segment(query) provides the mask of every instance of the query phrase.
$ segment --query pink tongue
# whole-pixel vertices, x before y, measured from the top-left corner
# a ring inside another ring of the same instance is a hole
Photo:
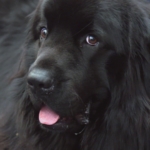
[[[47,106],[43,106],[40,111],[39,114],[39,120],[41,124],[49,125],[53,125],[54,124],[59,120],[60,116],[53,111],[49,108]]]

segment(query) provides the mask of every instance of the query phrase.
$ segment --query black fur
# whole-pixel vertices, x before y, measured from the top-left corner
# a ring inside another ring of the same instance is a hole
[[[0,150],[150,150],[150,49],[150,6],[147,1],[137,0],[39,0],[39,4],[36,0],[4,0],[0,0],[0,80]],[[81,127],[83,131],[77,135],[75,133],[81,131],[78,129],[70,128],[62,132],[50,130],[39,124],[38,115],[41,103],[45,103],[61,116],[76,116],[86,105],[90,103],[89,123]],[[50,78],[55,80],[54,84],[55,88],[52,94],[44,94],[33,92],[27,83],[31,72],[34,68],[42,69],[50,72]],[[89,45],[85,40],[88,35],[95,36],[99,43],[94,46]],[[49,32],[48,37],[44,40],[40,41],[40,31],[43,26],[47,27]]]

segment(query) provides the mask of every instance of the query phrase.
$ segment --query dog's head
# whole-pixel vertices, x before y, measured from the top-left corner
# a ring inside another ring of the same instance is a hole
[[[67,131],[65,130],[76,132],[81,130],[86,125],[92,122],[98,118],[103,118],[104,112],[110,100],[110,97],[115,97],[114,93],[120,90],[118,87],[124,86],[123,83],[130,63],[130,57],[142,52],[138,51],[140,46],[146,45],[146,30],[144,34],[142,28],[148,29],[141,21],[145,22],[144,18],[141,17],[142,14],[137,14],[142,18],[139,20],[137,15],[126,9],[131,7],[118,2],[95,0],[90,1],[88,0],[55,0],[57,1],[49,0],[41,0],[37,8],[33,14],[30,25],[30,31],[28,35],[28,40],[31,45],[26,55],[31,57],[32,52],[32,64],[26,63],[29,67],[28,75],[27,79],[30,98],[35,110],[40,115],[38,115],[40,123],[43,128],[62,131]],[[141,39],[139,40],[139,34],[141,34]],[[133,19],[132,23],[129,19]]]

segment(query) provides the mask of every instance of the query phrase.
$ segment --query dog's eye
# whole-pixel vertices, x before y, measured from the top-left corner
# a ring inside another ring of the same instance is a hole
[[[94,46],[98,44],[99,43],[98,39],[94,36],[92,35],[90,35],[86,37],[86,41],[89,45]]]
[[[42,28],[41,31],[40,36],[41,40],[46,39],[46,38],[48,34],[48,30],[46,28]]]

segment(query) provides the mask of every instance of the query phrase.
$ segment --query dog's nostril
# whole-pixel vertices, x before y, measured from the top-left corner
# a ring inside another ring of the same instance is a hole
[[[33,71],[32,69],[28,75],[27,80],[30,87],[35,89],[39,89],[44,91],[53,90],[54,88],[52,81],[48,72],[49,71],[37,69],[33,69]]]

